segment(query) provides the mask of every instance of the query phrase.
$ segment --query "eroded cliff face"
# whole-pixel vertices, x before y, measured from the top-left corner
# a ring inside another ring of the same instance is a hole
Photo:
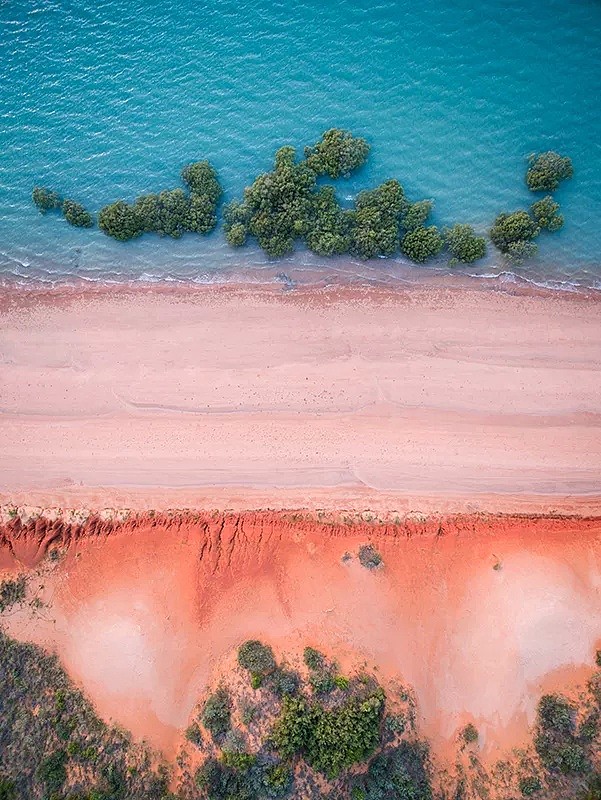
[[[399,679],[415,687],[423,730],[441,750],[467,719],[477,723],[485,750],[492,756],[525,739],[540,692],[587,678],[601,634],[601,518],[469,515],[425,516],[415,514],[380,521],[360,515],[259,512],[238,513],[198,512],[92,515],[70,511],[39,516],[10,512],[0,528],[0,550],[3,568],[27,570],[30,600],[3,618],[10,633],[54,649],[106,718],[112,718],[172,755],[198,699],[244,639],[257,637],[270,643],[279,655],[300,651],[307,643],[325,650],[344,665],[365,662],[376,665],[383,680]],[[367,570],[358,560],[359,547],[371,542],[384,559],[381,569]]]

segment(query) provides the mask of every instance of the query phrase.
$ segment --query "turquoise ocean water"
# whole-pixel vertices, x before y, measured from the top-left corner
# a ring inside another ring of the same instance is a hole
[[[566,282],[601,287],[601,2],[594,0],[490,0],[433,0],[419,4],[402,0],[215,0],[211,2],[180,0],[6,0],[0,3],[0,281],[53,282],[78,278],[103,280],[160,279],[223,280],[242,275],[308,274],[322,262],[303,251],[273,267],[256,249],[230,250],[218,231],[207,238],[189,235],[177,241],[150,236],[123,245],[97,231],[74,230],[56,215],[40,216],[30,202],[31,187],[38,183],[51,186],[96,210],[111,200],[179,185],[179,171],[186,162],[206,158],[217,168],[228,199],[235,198],[257,173],[269,167],[274,150],[287,142],[301,148],[330,126],[347,127],[373,144],[369,164],[350,180],[338,182],[341,198],[391,177],[398,177],[411,199],[434,198],[434,222],[442,225],[465,220],[484,232],[497,212],[517,208],[533,201],[523,182],[526,155],[535,150],[554,148],[572,156],[576,175],[556,193],[567,219],[563,232],[542,238],[539,257],[516,271],[534,280],[560,286]],[[329,263],[331,273],[374,277],[401,274],[402,266],[381,261],[371,264]],[[508,269],[491,247],[489,258],[476,270],[493,276]],[[427,271],[449,269],[442,259]]]

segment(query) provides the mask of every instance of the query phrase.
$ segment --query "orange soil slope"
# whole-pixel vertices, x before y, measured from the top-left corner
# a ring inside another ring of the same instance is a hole
[[[377,665],[383,678],[398,677],[415,687],[424,731],[440,751],[467,719],[476,721],[489,756],[523,740],[540,692],[587,677],[601,633],[601,519],[468,515],[405,519],[398,524],[321,522],[304,515],[251,512],[244,514],[139,515],[121,523],[91,519],[82,526],[69,526],[60,520],[11,521],[0,530],[4,568],[28,567],[46,607],[36,613],[24,606],[3,617],[11,634],[56,648],[72,676],[83,686],[103,716],[114,719],[173,756],[194,704],[236,646],[249,636],[269,641],[279,653],[299,652],[307,643],[322,648],[347,664],[357,659]],[[385,568],[370,573],[354,558],[345,564],[342,555],[371,540],[384,557]],[[54,567],[44,556],[49,546],[66,548],[64,557]]]

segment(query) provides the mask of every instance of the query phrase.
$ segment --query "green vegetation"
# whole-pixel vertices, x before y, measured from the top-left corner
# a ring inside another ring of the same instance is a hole
[[[535,202],[531,206],[531,213],[538,226],[543,229],[553,232],[560,230],[564,222],[563,216],[558,213],[559,209],[559,204],[554,201],[552,197],[549,195]]]
[[[259,175],[244,191],[242,199],[229,202],[223,209],[223,227],[226,240],[231,247],[242,247],[253,238],[270,259],[290,255],[299,243],[321,257],[349,255],[364,259],[393,257],[399,252],[415,263],[422,264],[434,258],[447,248],[451,264],[472,263],[486,256],[486,240],[468,224],[458,223],[441,232],[435,225],[426,225],[434,204],[429,200],[410,202],[398,180],[391,179],[374,188],[358,192],[350,209],[340,204],[333,186],[320,184],[324,176],[335,180],[349,175],[365,164],[370,148],[366,140],[342,129],[333,128],[324,132],[316,143],[304,148],[304,158],[297,158],[295,147],[285,146],[276,151],[272,170]],[[128,241],[148,232],[179,239],[186,231],[204,235],[215,229],[222,190],[213,167],[206,160],[184,166],[181,176],[188,192],[178,188],[140,195],[131,205],[121,199],[104,206],[98,214],[98,226],[106,234],[119,241]],[[564,223],[558,205],[549,195],[532,204],[531,210],[499,214],[491,227],[490,239],[505,256],[519,262],[531,257],[537,252],[536,238],[541,230],[558,231]],[[532,191],[551,191],[574,173],[570,158],[549,151],[531,157],[525,180]],[[81,205],[43,187],[34,187],[32,200],[42,213],[61,207],[68,223],[80,227],[92,227],[94,217]]]
[[[274,727],[272,738],[278,750],[285,760],[302,755],[310,766],[332,779],[338,776],[342,770],[366,759],[378,746],[380,735],[380,724],[383,714],[385,698],[383,691],[379,688],[373,690],[364,697],[354,696],[347,699],[342,705],[330,710],[319,703],[302,697],[284,699],[281,714]]]
[[[471,263],[482,258],[486,253],[486,240],[482,237],[477,236],[472,226],[465,224],[457,224],[450,228],[444,229],[444,236],[446,244],[452,257],[451,262]]]
[[[369,145],[365,139],[353,136],[349,132],[334,128],[325,132],[317,143],[311,147],[305,147],[304,153],[307,165],[316,175],[327,175],[334,179],[348,176],[366,162],[369,151]]]
[[[84,206],[70,199],[65,199],[62,204],[62,213],[68,223],[76,227],[81,227],[88,228],[93,226],[94,222],[91,214],[86,210]]]
[[[417,227],[407,232],[401,241],[401,250],[408,258],[417,263],[423,263],[437,255],[442,249],[444,245],[444,240],[436,226],[430,226],[428,227]]]
[[[540,779],[536,776],[525,776],[519,780],[519,788],[522,796],[527,797],[533,796],[542,791],[543,787]]]
[[[490,231],[491,240],[502,253],[518,261],[530,257],[536,253],[537,248],[533,241],[540,233],[540,228],[532,217],[525,211],[520,210],[512,213],[502,213],[496,219]]]
[[[231,724],[231,699],[227,689],[220,687],[212,694],[207,699],[204,705],[201,717],[202,724],[211,734],[214,739],[218,739],[223,736],[230,730]]]
[[[530,191],[552,191],[558,188],[560,182],[573,176],[573,166],[570,157],[564,157],[553,151],[548,151],[543,153],[531,156],[529,160],[529,167],[526,174],[526,182]]]
[[[257,640],[248,640],[238,650],[238,663],[244,669],[248,670],[251,674],[264,676],[275,668],[276,664],[272,648],[263,644]]]
[[[47,211],[51,210],[60,209],[62,202],[61,197],[55,192],[42,187],[34,187],[32,194],[32,200],[41,213],[45,214]]]
[[[305,664],[309,670],[319,670],[324,668],[326,661],[325,656],[319,651],[309,646],[304,649],[303,658]]]
[[[354,787],[355,797],[360,797],[364,800],[431,800],[432,795],[428,746],[422,741],[403,741],[397,746],[377,755],[370,761],[367,773],[356,781]]]
[[[27,581],[25,575],[20,575],[15,578],[4,579],[0,584],[0,613],[8,610],[16,604],[21,603],[25,600],[27,587]]]
[[[534,743],[536,751],[544,767],[551,773],[560,773],[565,774],[586,772],[589,764],[588,756],[584,745],[577,733],[576,722],[577,708],[565,698],[559,695],[544,695],[539,702],[537,713],[537,723]]]
[[[2,773],[0,780],[0,798],[39,800],[53,799],[112,800],[167,800],[167,776],[163,769],[153,770],[148,752],[144,747],[132,744],[129,736],[118,730],[108,726],[97,717],[89,703],[67,677],[56,657],[47,654],[36,645],[17,643],[0,631],[0,757]]]
[[[358,556],[359,560],[362,566],[368,569],[373,570],[383,566],[383,560],[380,554],[372,544],[366,544],[359,547]]]
[[[463,741],[467,744],[471,744],[477,742],[479,737],[478,730],[471,722],[462,729],[461,733],[461,737]]]
[[[189,195],[180,188],[164,190],[157,194],[140,195],[131,205],[122,200],[118,200],[103,207],[99,212],[98,221],[99,226],[104,233],[120,241],[126,241],[151,232],[178,239],[186,232],[208,234],[217,224],[216,210],[222,191],[215,171],[207,161],[201,161],[186,166],[182,171],[182,178],[189,190]]]

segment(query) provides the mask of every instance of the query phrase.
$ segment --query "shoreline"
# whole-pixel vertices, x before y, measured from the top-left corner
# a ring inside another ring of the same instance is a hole
[[[601,419],[597,399],[601,390],[601,335],[597,300],[572,294],[504,293],[431,286],[396,290],[379,287],[336,287],[282,291],[281,287],[198,287],[193,291],[157,286],[116,292],[114,287],[81,291],[0,294],[0,335],[4,344],[0,375],[4,391],[0,417],[2,502],[45,506],[53,495],[64,505],[155,507],[317,508],[424,511],[448,510],[596,510],[601,492]]]

